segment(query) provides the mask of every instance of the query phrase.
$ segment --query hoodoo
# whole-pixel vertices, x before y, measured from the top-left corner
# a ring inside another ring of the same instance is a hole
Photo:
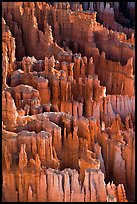
[[[135,34],[135,2],[11,2],[2,2],[2,202],[128,202],[135,201]]]

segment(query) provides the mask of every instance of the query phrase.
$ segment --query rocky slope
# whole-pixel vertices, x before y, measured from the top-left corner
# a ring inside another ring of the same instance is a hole
[[[2,195],[3,202],[11,201],[20,202],[50,202],[54,201],[63,202],[121,202],[134,201],[135,197],[135,103],[134,70],[135,66],[134,33],[134,26],[128,31],[126,18],[120,13],[121,5],[110,2],[105,5],[100,2],[87,4],[83,3],[83,7],[79,2],[71,3],[21,2],[2,2],[2,9],[2,169]],[[129,19],[134,21],[133,4],[128,4]],[[116,20],[121,14],[121,18],[118,23]]]

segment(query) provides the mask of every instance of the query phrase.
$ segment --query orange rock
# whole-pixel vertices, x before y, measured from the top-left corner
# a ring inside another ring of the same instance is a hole
[[[2,137],[3,201],[34,202],[123,202],[134,201],[135,185],[135,90],[134,84],[135,64],[135,54],[134,45],[135,41],[134,28],[134,3],[90,2],[66,2],[2,2],[2,21],[2,111]],[[128,16],[127,20],[123,15],[123,5]],[[126,28],[128,24],[132,28]]]

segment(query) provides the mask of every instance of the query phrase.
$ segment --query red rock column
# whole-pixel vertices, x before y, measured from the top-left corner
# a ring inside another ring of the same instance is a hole
[[[88,75],[92,75],[93,76],[95,72],[95,66],[93,62],[93,58],[92,57],[89,59],[88,68]]]
[[[72,101],[73,100],[72,89],[71,81],[69,81],[68,84],[68,100]]]
[[[78,106],[78,116],[81,117],[83,116],[83,103],[79,103]]]
[[[22,67],[24,71],[24,74],[28,74],[31,70],[32,67],[31,62],[31,58],[29,57],[25,58],[27,57],[23,57],[22,63]]]
[[[53,79],[52,84],[52,98],[57,99],[59,98],[60,94],[60,89],[59,80],[57,79]]]
[[[16,122],[18,114],[16,108],[14,101],[10,93],[8,92],[3,91],[2,96],[2,116],[3,124],[7,126],[7,130],[15,129],[13,128],[16,126]]]
[[[12,159],[11,154],[7,146],[6,145],[4,152],[4,156],[5,160],[6,168],[9,172],[10,168],[10,167],[12,163]]]
[[[29,184],[28,193],[28,202],[33,202],[32,194],[32,190],[30,185]]]
[[[28,163],[27,154],[25,150],[26,149],[26,145],[24,144],[22,144],[21,147],[19,155],[19,166],[21,170],[26,166],[27,166]]]
[[[2,83],[3,81],[3,85],[5,88],[6,84],[7,70],[9,66],[8,58],[7,53],[8,51],[7,46],[5,42],[2,42],[2,48],[3,52],[2,57],[2,74],[3,78],[1,79],[3,79]]]
[[[76,117],[77,117],[78,106],[78,102],[77,101],[73,101],[73,116]]]
[[[81,55],[79,54],[80,55],[76,54],[74,56],[74,75],[75,79],[78,79],[80,75],[80,69]]]
[[[70,71],[69,75],[72,77],[73,77],[73,69],[74,63],[69,63],[69,67]]]
[[[46,80],[41,81],[37,84],[37,88],[39,92],[41,100],[41,104],[45,104],[50,102],[50,90],[48,86],[48,79],[44,79]]]
[[[60,84],[61,82],[61,99],[64,101],[66,101],[66,87],[67,89],[66,85],[67,87],[66,80],[62,79],[61,78]]]
[[[84,91],[83,87],[82,78],[79,78],[78,81],[78,95],[77,100],[82,101],[83,101],[84,95]]]
[[[85,68],[86,68],[84,61],[83,63],[83,58],[81,61],[81,71],[80,72],[83,77],[85,76],[85,72],[86,72]]]
[[[66,72],[66,76],[68,76],[68,68],[67,64],[69,64],[65,61],[64,61],[62,62],[61,63],[61,69],[65,71]]]
[[[48,63],[49,71],[51,74],[52,70],[55,66],[55,60],[53,54],[52,57],[51,56]]]
[[[86,78],[85,85],[85,98],[91,100],[93,96],[93,80],[89,78]]]
[[[15,94],[15,102],[17,107],[20,108],[21,108],[21,94],[17,92]]]
[[[87,76],[88,72],[87,67],[88,61],[86,56],[85,56],[82,58],[85,65],[85,73]]]
[[[38,152],[40,159],[42,162],[42,163],[46,161],[44,160],[47,160],[46,155],[46,151],[48,150],[45,150],[46,142],[46,140],[45,135],[46,137],[45,131],[43,132],[38,133],[37,142]]]
[[[61,136],[62,138],[61,133],[61,128],[59,127],[55,129],[55,127],[53,131],[54,131],[53,143],[53,147],[54,146],[57,153],[58,156],[60,153],[61,148],[62,144],[61,138],[62,140]]]
[[[84,116],[88,118],[92,116],[91,115],[93,111],[92,110],[93,108],[92,101],[87,99],[85,101],[85,111]]]
[[[45,67],[45,74],[48,75],[49,73],[49,61],[47,57],[45,57],[44,65]]]

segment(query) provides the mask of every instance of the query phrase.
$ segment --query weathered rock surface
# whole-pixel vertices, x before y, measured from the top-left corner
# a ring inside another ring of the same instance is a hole
[[[3,202],[11,201],[20,202],[121,202],[134,201],[135,197],[135,83],[135,51],[134,46],[135,42],[134,31],[134,4],[128,2],[125,8],[129,18],[124,17],[122,5],[118,2],[81,2],[56,2],[52,3],[40,2],[2,2],[2,106],[2,180]]]
[[[123,186],[119,184],[117,188],[114,184],[104,186],[104,178],[103,173],[99,170],[89,169],[85,171],[85,177],[83,185],[79,182],[78,175],[79,177],[77,170],[66,169],[62,171],[54,170],[50,168],[42,171],[41,173],[37,172],[37,173],[25,171],[16,173],[8,172],[3,171],[3,177],[4,181],[3,188],[4,200],[9,201],[13,200],[16,202],[43,202],[41,201],[51,202],[55,201],[62,202],[103,202],[110,201],[110,198],[117,202],[126,202],[125,192]],[[10,178],[10,183],[9,181]]]

